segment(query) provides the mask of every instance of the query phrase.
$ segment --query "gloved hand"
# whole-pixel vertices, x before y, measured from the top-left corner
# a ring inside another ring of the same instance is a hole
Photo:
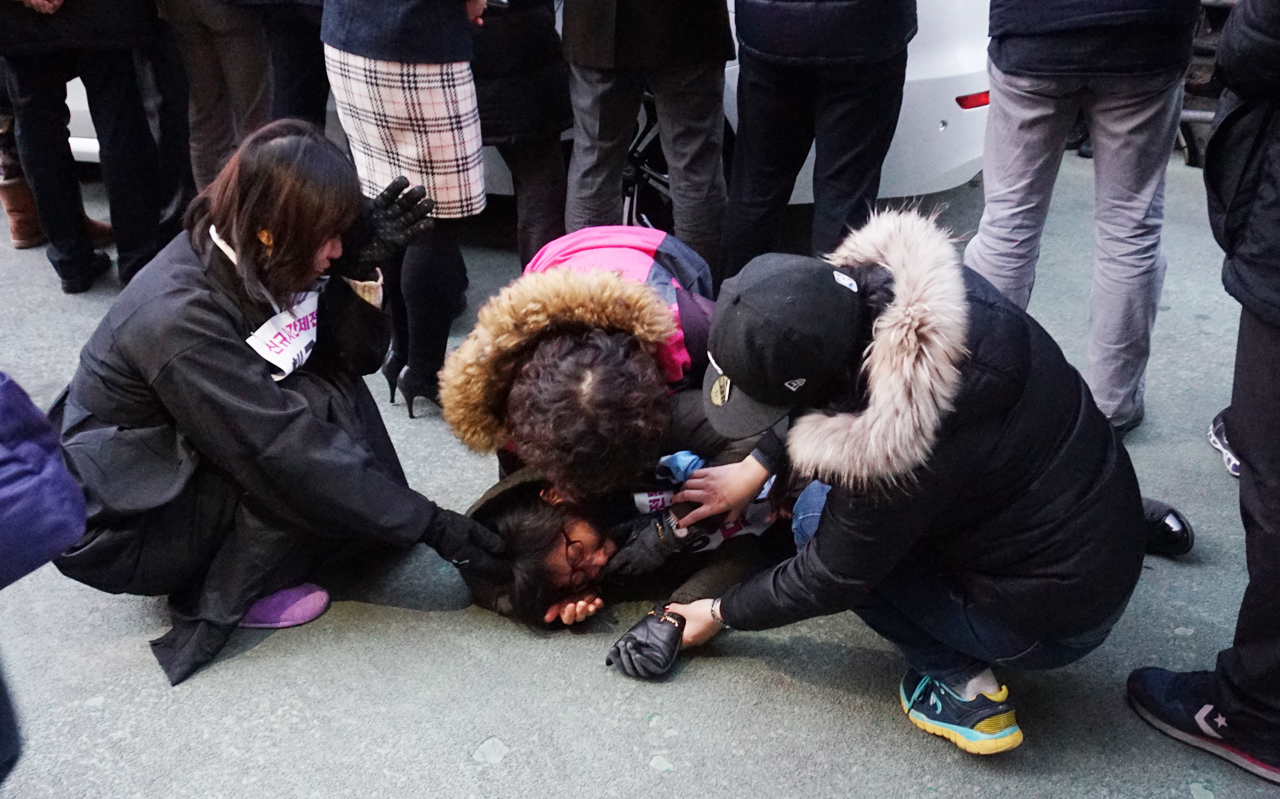
[[[628,676],[641,679],[654,679],[667,673],[675,663],[680,647],[686,620],[678,614],[667,612],[661,604],[620,637],[610,650],[606,660],[606,666],[616,665]]]
[[[661,566],[670,555],[682,549],[686,542],[677,536],[676,517],[668,510],[661,510],[636,518],[619,526],[625,529],[625,543],[603,568],[600,573],[601,578],[611,575],[633,576],[652,572]],[[620,530],[615,527],[614,536],[617,540],[623,538]]]
[[[434,209],[435,201],[426,197],[426,188],[419,186],[406,190],[409,185],[408,179],[402,176],[393,181],[377,197],[367,202],[364,214],[343,237],[343,255],[334,261],[331,271],[336,275],[357,281],[376,280],[377,269],[386,267],[400,257],[411,240],[432,228],[434,221],[426,216]]]
[[[492,580],[502,581],[511,579],[510,566],[496,557],[505,551],[505,544],[500,536],[469,517],[444,509],[439,509],[420,541],[432,547],[444,558],[461,570],[473,572]]]

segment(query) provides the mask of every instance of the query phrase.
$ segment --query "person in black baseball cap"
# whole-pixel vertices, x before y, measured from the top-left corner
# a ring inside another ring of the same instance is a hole
[[[686,619],[684,645],[699,645],[725,626],[754,631],[850,609],[901,650],[910,665],[898,697],[913,724],[978,755],[1006,751],[1023,741],[1012,701],[990,667],[1044,669],[1072,663],[1102,643],[1122,613],[1140,573],[1147,531],[1138,484],[1127,454],[1079,375],[1044,329],[961,263],[950,238],[930,220],[913,212],[884,212],[850,236],[826,262],[796,256],[762,255],[724,284],[713,316],[704,400],[710,423],[722,434],[735,436],[788,424],[787,447],[791,472],[832,486],[815,534],[795,557],[709,599],[668,608]]]
[[[704,379],[705,406],[710,420],[720,434],[733,438],[755,434],[773,426],[796,408],[815,407],[832,389],[848,379],[851,366],[856,373],[856,339],[865,304],[854,277],[819,259],[800,255],[770,254],[755,258],[747,269],[724,284],[714,314],[709,342],[710,365]]]

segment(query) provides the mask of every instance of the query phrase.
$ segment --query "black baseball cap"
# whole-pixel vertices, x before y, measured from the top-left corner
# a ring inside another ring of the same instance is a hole
[[[704,380],[704,404],[711,424],[721,434],[732,439],[747,437],[771,427],[798,407],[813,407],[832,383],[848,370],[856,345],[855,336],[863,311],[863,297],[855,280],[824,261],[806,256],[776,253],[759,256],[747,264],[738,275],[724,282],[714,311],[708,343],[710,362]]]

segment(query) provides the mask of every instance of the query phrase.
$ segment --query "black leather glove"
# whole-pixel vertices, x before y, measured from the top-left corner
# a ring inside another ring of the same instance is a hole
[[[653,679],[663,676],[673,667],[679,651],[686,622],[684,616],[668,611],[661,604],[630,629],[614,644],[606,658],[606,666],[616,665],[628,676],[641,679]]]
[[[670,555],[680,550],[683,543],[676,535],[676,519],[669,510],[660,510],[628,521],[613,530],[612,537],[626,542],[600,572],[601,579],[611,575],[632,576],[649,573],[660,567]]]
[[[444,558],[462,571],[469,571],[493,580],[509,580],[511,576],[509,565],[496,557],[505,551],[505,544],[500,536],[469,517],[444,509],[439,509],[420,541],[432,547]]]
[[[677,530],[677,519],[670,509],[664,509],[633,519],[615,529],[612,534],[615,539],[625,541],[618,553],[613,556],[601,571],[600,578],[612,575],[635,576],[656,571],[674,552],[702,549],[709,537],[696,526],[683,530]]]
[[[434,221],[426,216],[434,209],[435,201],[426,197],[426,188],[419,186],[409,189],[409,180],[402,176],[397,178],[374,199],[367,201],[364,214],[343,237],[343,255],[333,262],[332,272],[339,276],[358,281],[376,280],[376,270],[400,258],[411,240],[432,228]]]

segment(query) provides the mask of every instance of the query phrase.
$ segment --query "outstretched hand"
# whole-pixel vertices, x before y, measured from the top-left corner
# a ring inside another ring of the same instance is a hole
[[[334,262],[334,273],[356,281],[374,280],[378,269],[387,270],[388,265],[398,259],[411,241],[432,228],[434,221],[428,216],[435,207],[435,201],[427,197],[425,186],[410,187],[408,179],[400,175],[376,197],[368,201],[363,216],[343,238],[344,256]]]
[[[552,605],[545,614],[543,622],[549,624],[558,619],[567,626],[584,621],[603,607],[604,601],[594,594],[587,594],[580,597]]]
[[[701,599],[689,604],[672,604],[667,606],[667,612],[678,614],[686,620],[682,635],[682,648],[690,648],[702,645],[708,641],[724,628],[722,624],[716,621],[711,614],[712,599]]]
[[[685,528],[704,519],[720,514],[726,514],[724,524],[731,524],[736,521],[746,507],[758,496],[769,476],[769,471],[753,457],[749,456],[738,463],[700,469],[694,472],[679,492],[673,496],[673,502],[692,502],[701,505],[681,518],[678,523],[678,527]]]

